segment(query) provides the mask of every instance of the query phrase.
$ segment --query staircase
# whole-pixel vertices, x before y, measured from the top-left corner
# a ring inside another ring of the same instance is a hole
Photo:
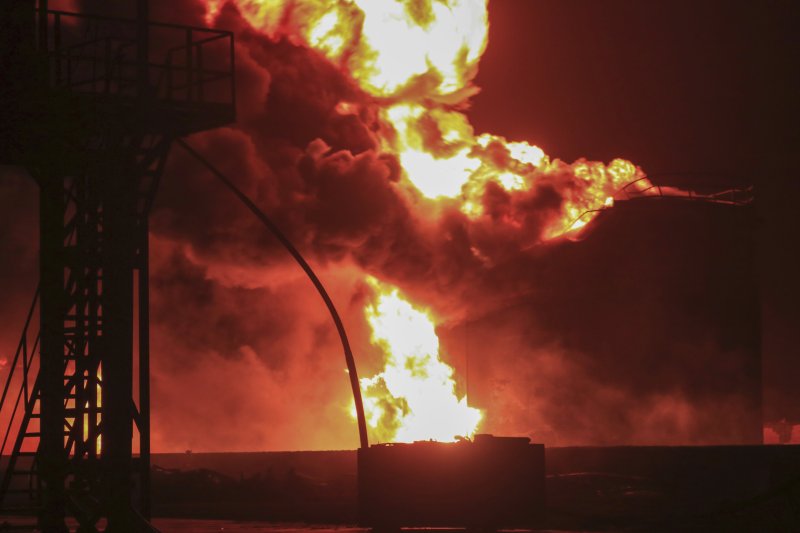
[[[8,457],[0,479],[0,514],[38,513],[42,527],[62,531],[65,515],[77,520],[83,531],[95,531],[98,518],[105,517],[110,525],[127,523],[135,517],[149,516],[149,409],[148,216],[173,139],[229,124],[235,120],[234,44],[231,32],[148,21],[146,1],[141,0],[135,21],[53,10],[39,10],[34,50],[37,68],[24,81],[15,102],[24,111],[8,129],[19,146],[14,145],[14,161],[26,166],[40,188],[40,285],[29,310],[19,345],[9,365],[0,402],[0,422],[7,425],[0,451]],[[134,457],[136,439],[140,457]]]
[[[35,378],[38,372],[38,357],[39,336],[32,326],[38,306],[39,295],[37,289],[27,315],[19,343],[11,364],[7,366],[8,371],[0,400],[0,420],[8,420],[0,451],[0,455],[5,461],[0,488],[0,513],[15,515],[35,515],[41,504],[40,482],[37,474],[38,422],[40,416],[39,405],[40,392],[38,382]],[[14,439],[9,451],[10,438]]]

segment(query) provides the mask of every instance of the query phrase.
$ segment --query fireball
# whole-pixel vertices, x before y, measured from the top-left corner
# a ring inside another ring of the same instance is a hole
[[[460,110],[477,89],[471,84],[488,41],[488,0],[234,0],[248,21],[272,38],[284,38],[317,51],[351,77],[377,108],[382,126],[377,133],[381,150],[396,155],[404,171],[404,184],[423,199],[455,201],[462,212],[471,219],[484,216],[483,197],[490,182],[511,193],[528,191],[541,181],[551,182],[553,175],[567,172],[577,185],[564,186],[560,212],[550,218],[543,237],[554,238],[584,226],[597,211],[610,204],[621,187],[639,178],[645,190],[650,185],[639,168],[621,158],[608,164],[581,161],[571,165],[551,160],[540,148],[523,141],[511,141],[490,133],[476,135],[466,115]],[[209,2],[209,17],[217,11],[220,1]],[[352,109],[348,102],[342,107]]]
[[[631,162],[619,158],[607,164],[582,160],[570,164],[548,157],[541,148],[520,140],[515,142],[490,133],[476,133],[463,110],[478,89],[472,84],[488,39],[488,0],[226,0],[235,4],[251,26],[273,39],[284,39],[315,51],[339,68],[363,93],[359,103],[341,101],[336,109],[343,114],[357,114],[360,106],[368,105],[379,122],[373,133],[381,150],[396,157],[404,172],[399,186],[409,193],[410,201],[421,207],[419,213],[438,213],[426,207],[444,204],[455,207],[468,219],[508,225],[516,232],[526,227],[512,216],[494,220],[485,208],[488,188],[499,188],[513,199],[544,187],[557,190],[560,203],[547,214],[539,238],[552,239],[580,229],[600,210],[611,205],[620,189],[634,181],[640,194],[650,194],[651,185],[641,170]],[[385,367],[379,374],[362,380],[365,408],[374,436],[383,441],[449,440],[474,434],[483,415],[456,395],[453,369],[439,358],[439,344],[431,316],[402,297],[397,289],[372,280],[377,299],[364,311],[372,330],[372,339],[385,353]],[[224,0],[207,0],[207,17],[214,18]]]

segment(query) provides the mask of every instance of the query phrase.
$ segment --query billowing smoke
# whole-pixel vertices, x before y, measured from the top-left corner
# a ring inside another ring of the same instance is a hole
[[[364,281],[368,274],[399,287],[414,301],[429,307],[442,325],[445,353],[459,373],[459,387],[470,393],[469,374],[485,373],[489,384],[472,396],[478,407],[486,409],[486,429],[499,433],[524,433],[553,444],[686,442],[696,431],[696,412],[676,390],[644,386],[634,391],[621,385],[649,374],[650,368],[630,368],[633,375],[614,380],[596,371],[600,363],[590,357],[591,342],[571,343],[568,320],[546,322],[552,295],[536,283],[566,278],[552,263],[571,250],[568,240],[551,240],[554,220],[568,219],[571,202],[588,189],[583,174],[597,172],[583,163],[548,162],[547,171],[527,166],[522,175],[538,179],[529,187],[520,189],[488,179],[469,200],[481,204],[467,209],[454,198],[427,199],[405,179],[401,158],[387,146],[382,100],[364,91],[343,68],[284,33],[269,35],[252,26],[233,2],[217,2],[213,25],[235,31],[238,88],[238,123],[194,136],[188,141],[224,172],[278,224],[318,270],[344,318],[362,375],[373,375],[380,367],[380,352],[370,344],[364,310],[372,290]],[[270,234],[184,151],[174,148],[152,216],[152,256],[153,447],[156,451],[353,448],[358,443],[341,349],[328,314],[308,281]],[[153,4],[153,18],[197,25],[206,24],[207,6],[199,0]],[[511,165],[509,150],[492,141],[481,147],[481,160],[501,169]],[[471,88],[434,107],[449,112],[466,105]],[[433,142],[445,133],[431,125]],[[624,172],[634,179],[640,172],[632,167]],[[734,439],[730,431],[713,432]],[[31,247],[22,254],[31,262]]]
[[[482,216],[469,216],[455,200],[428,201],[404,181],[401,161],[382,142],[381,103],[360,89],[341,67],[277,31],[271,37],[250,26],[231,3],[222,4],[215,23],[237,31],[241,119],[235,127],[195,136],[191,141],[266,210],[321,270],[345,315],[364,376],[379,368],[378,353],[369,345],[363,312],[370,289],[362,283],[366,274],[401,287],[414,300],[432,308],[447,330],[471,330],[472,338],[463,344],[444,336],[465,391],[470,389],[465,352],[492,350],[484,356],[471,355],[472,364],[492,376],[488,393],[472,395],[478,405],[487,409],[486,430],[525,434],[557,443],[683,442],[699,433],[692,401],[669,387],[629,387],[639,376],[601,377],[596,373],[590,345],[568,346],[560,336],[570,334],[564,323],[536,321],[552,303],[527,295],[567,243],[543,245],[554,217],[563,217],[566,202],[586,187],[577,175],[590,165],[556,163],[527,190],[508,190],[496,182],[487,182],[480,196]],[[355,445],[354,427],[348,412],[349,396],[338,346],[322,306],[282,249],[235,201],[222,195],[218,184],[182,153],[175,154],[151,224],[160,246],[174,259],[155,270],[157,341],[168,343],[174,356],[167,379],[156,377],[163,410],[185,421],[178,406],[193,405],[196,388],[214,389],[213,401],[236,437],[226,447],[342,447]],[[172,431],[157,434],[162,446],[173,449],[187,441]],[[189,430],[196,448],[218,447],[217,440]],[[489,160],[509,159],[506,148],[494,143],[486,147]],[[485,332],[480,322],[494,313],[505,313],[503,323]],[[208,360],[218,362],[217,382],[195,383],[207,379]],[[226,376],[258,376],[251,385],[239,386]],[[709,440],[739,437],[732,431],[708,431]],[[531,308],[507,313],[527,297]],[[507,347],[497,338],[509,334],[517,339]],[[191,383],[181,384],[180,369],[184,369]]]

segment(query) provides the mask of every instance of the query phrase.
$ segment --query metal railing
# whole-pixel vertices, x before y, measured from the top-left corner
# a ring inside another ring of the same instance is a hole
[[[8,416],[8,423],[0,449],[0,456],[5,455],[8,442],[14,428],[17,414],[21,405],[26,407],[34,395],[34,384],[31,377],[38,375],[38,367],[36,357],[39,345],[39,335],[38,328],[34,331],[31,327],[39,301],[39,292],[37,288],[24,325],[21,337],[12,362],[6,366],[8,371],[0,400],[0,417],[4,417],[10,408],[12,412]],[[19,381],[15,402],[10,403],[9,393],[14,381]],[[22,374],[17,375],[18,368]]]
[[[71,91],[136,98],[142,96],[173,103],[210,104],[235,105],[234,47],[232,32],[205,28],[154,22],[147,23],[146,39],[142,41],[138,21],[60,11],[47,11],[47,51],[50,82],[52,86],[65,88]]]
[[[656,185],[649,181],[649,177],[642,177],[628,183],[617,190],[613,197],[614,201],[623,200],[656,199],[678,199],[736,206],[744,206],[754,203],[754,187],[736,188],[730,188],[709,193],[704,193],[667,186]],[[570,231],[582,227],[585,223],[585,218],[606,210],[612,208],[614,204],[610,203],[601,207],[584,211],[569,224]]]
[[[686,190],[673,187],[652,184],[647,177],[642,177],[623,186],[615,196],[615,199],[663,198],[677,198],[732,205],[748,205],[754,201],[754,190],[753,186],[742,188],[730,188],[709,193],[702,193],[687,189]],[[624,195],[624,198],[619,197]]]
[[[38,377],[39,329],[32,326],[39,301],[39,291],[38,286],[25,322],[20,340],[11,364],[7,365],[8,372],[0,399],[0,419],[8,419],[7,425],[0,448],[0,458],[6,458],[0,485],[0,510],[8,511],[8,497],[11,493],[27,495],[27,501],[22,503],[38,505],[40,483],[37,474],[38,438],[35,449],[22,450],[26,437],[35,435],[38,429],[32,434],[28,426],[31,422],[33,408],[38,399]],[[22,473],[28,479],[25,488],[21,488],[11,480]],[[23,470],[18,470],[20,456],[24,454],[31,459]],[[9,393],[14,383],[18,385],[16,397],[12,404]],[[13,446],[7,451],[9,440],[12,436]],[[16,417],[21,411],[21,416],[18,422]]]

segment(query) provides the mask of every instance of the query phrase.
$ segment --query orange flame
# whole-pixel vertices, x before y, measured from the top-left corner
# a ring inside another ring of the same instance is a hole
[[[597,162],[580,161],[570,165],[557,160],[551,161],[539,147],[488,133],[476,135],[465,114],[457,110],[477,89],[471,84],[488,39],[488,0],[235,0],[249,23],[274,38],[283,37],[318,51],[348,74],[378,106],[382,127],[377,133],[382,150],[396,154],[405,173],[405,184],[427,199],[454,199],[464,214],[474,219],[483,215],[483,196],[490,181],[511,193],[528,190],[540,180],[566,172],[575,182],[564,189],[560,213],[550,218],[543,237],[553,238],[586,225],[595,212],[612,203],[615,193],[627,183],[640,179],[641,191],[651,186],[639,168],[620,158],[607,165]],[[215,14],[222,0],[209,0],[209,18]],[[344,102],[339,108],[342,113],[357,112],[357,106]]]
[[[484,197],[490,183],[511,195],[523,194],[542,182],[559,187],[561,207],[548,218],[542,236],[548,240],[586,225],[598,210],[613,204],[616,192],[633,181],[639,194],[647,194],[652,186],[638,167],[620,158],[606,164],[581,160],[572,164],[550,159],[540,148],[524,142],[512,142],[491,133],[476,134],[461,108],[477,90],[472,83],[488,39],[488,0],[227,0],[235,3],[249,23],[272,38],[283,38],[321,53],[362,89],[365,101],[376,107],[379,125],[375,134],[382,150],[397,155],[404,172],[403,186],[423,202],[446,201],[474,220],[484,216]],[[373,329],[373,340],[386,351],[386,368],[378,375],[362,380],[370,427],[379,440],[454,439],[457,435],[472,436],[481,418],[481,413],[454,394],[453,370],[438,358],[438,341],[431,318],[402,298],[396,290],[373,281],[379,299],[367,309],[367,318]],[[359,102],[340,102],[336,109],[342,114],[359,113]],[[213,19],[223,0],[208,0],[208,17]]]
[[[429,96],[447,96],[457,92],[467,85],[486,46],[488,28],[486,0],[404,0],[236,0],[236,4],[252,25],[273,37],[286,37],[296,43],[315,49],[352,76],[366,92],[376,97],[393,97],[413,93]],[[208,16],[213,19],[222,1],[209,0]]]
[[[372,330],[372,342],[383,350],[385,355],[385,368],[374,377],[361,379],[364,404],[373,438],[383,442],[408,442],[431,439],[442,441],[454,441],[458,436],[471,437],[475,433],[482,416],[481,411],[467,405],[466,397],[457,397],[453,369],[439,358],[439,342],[433,321],[428,313],[415,307],[402,297],[397,289],[370,278],[369,282],[377,294],[376,300],[366,308],[365,313]]]

